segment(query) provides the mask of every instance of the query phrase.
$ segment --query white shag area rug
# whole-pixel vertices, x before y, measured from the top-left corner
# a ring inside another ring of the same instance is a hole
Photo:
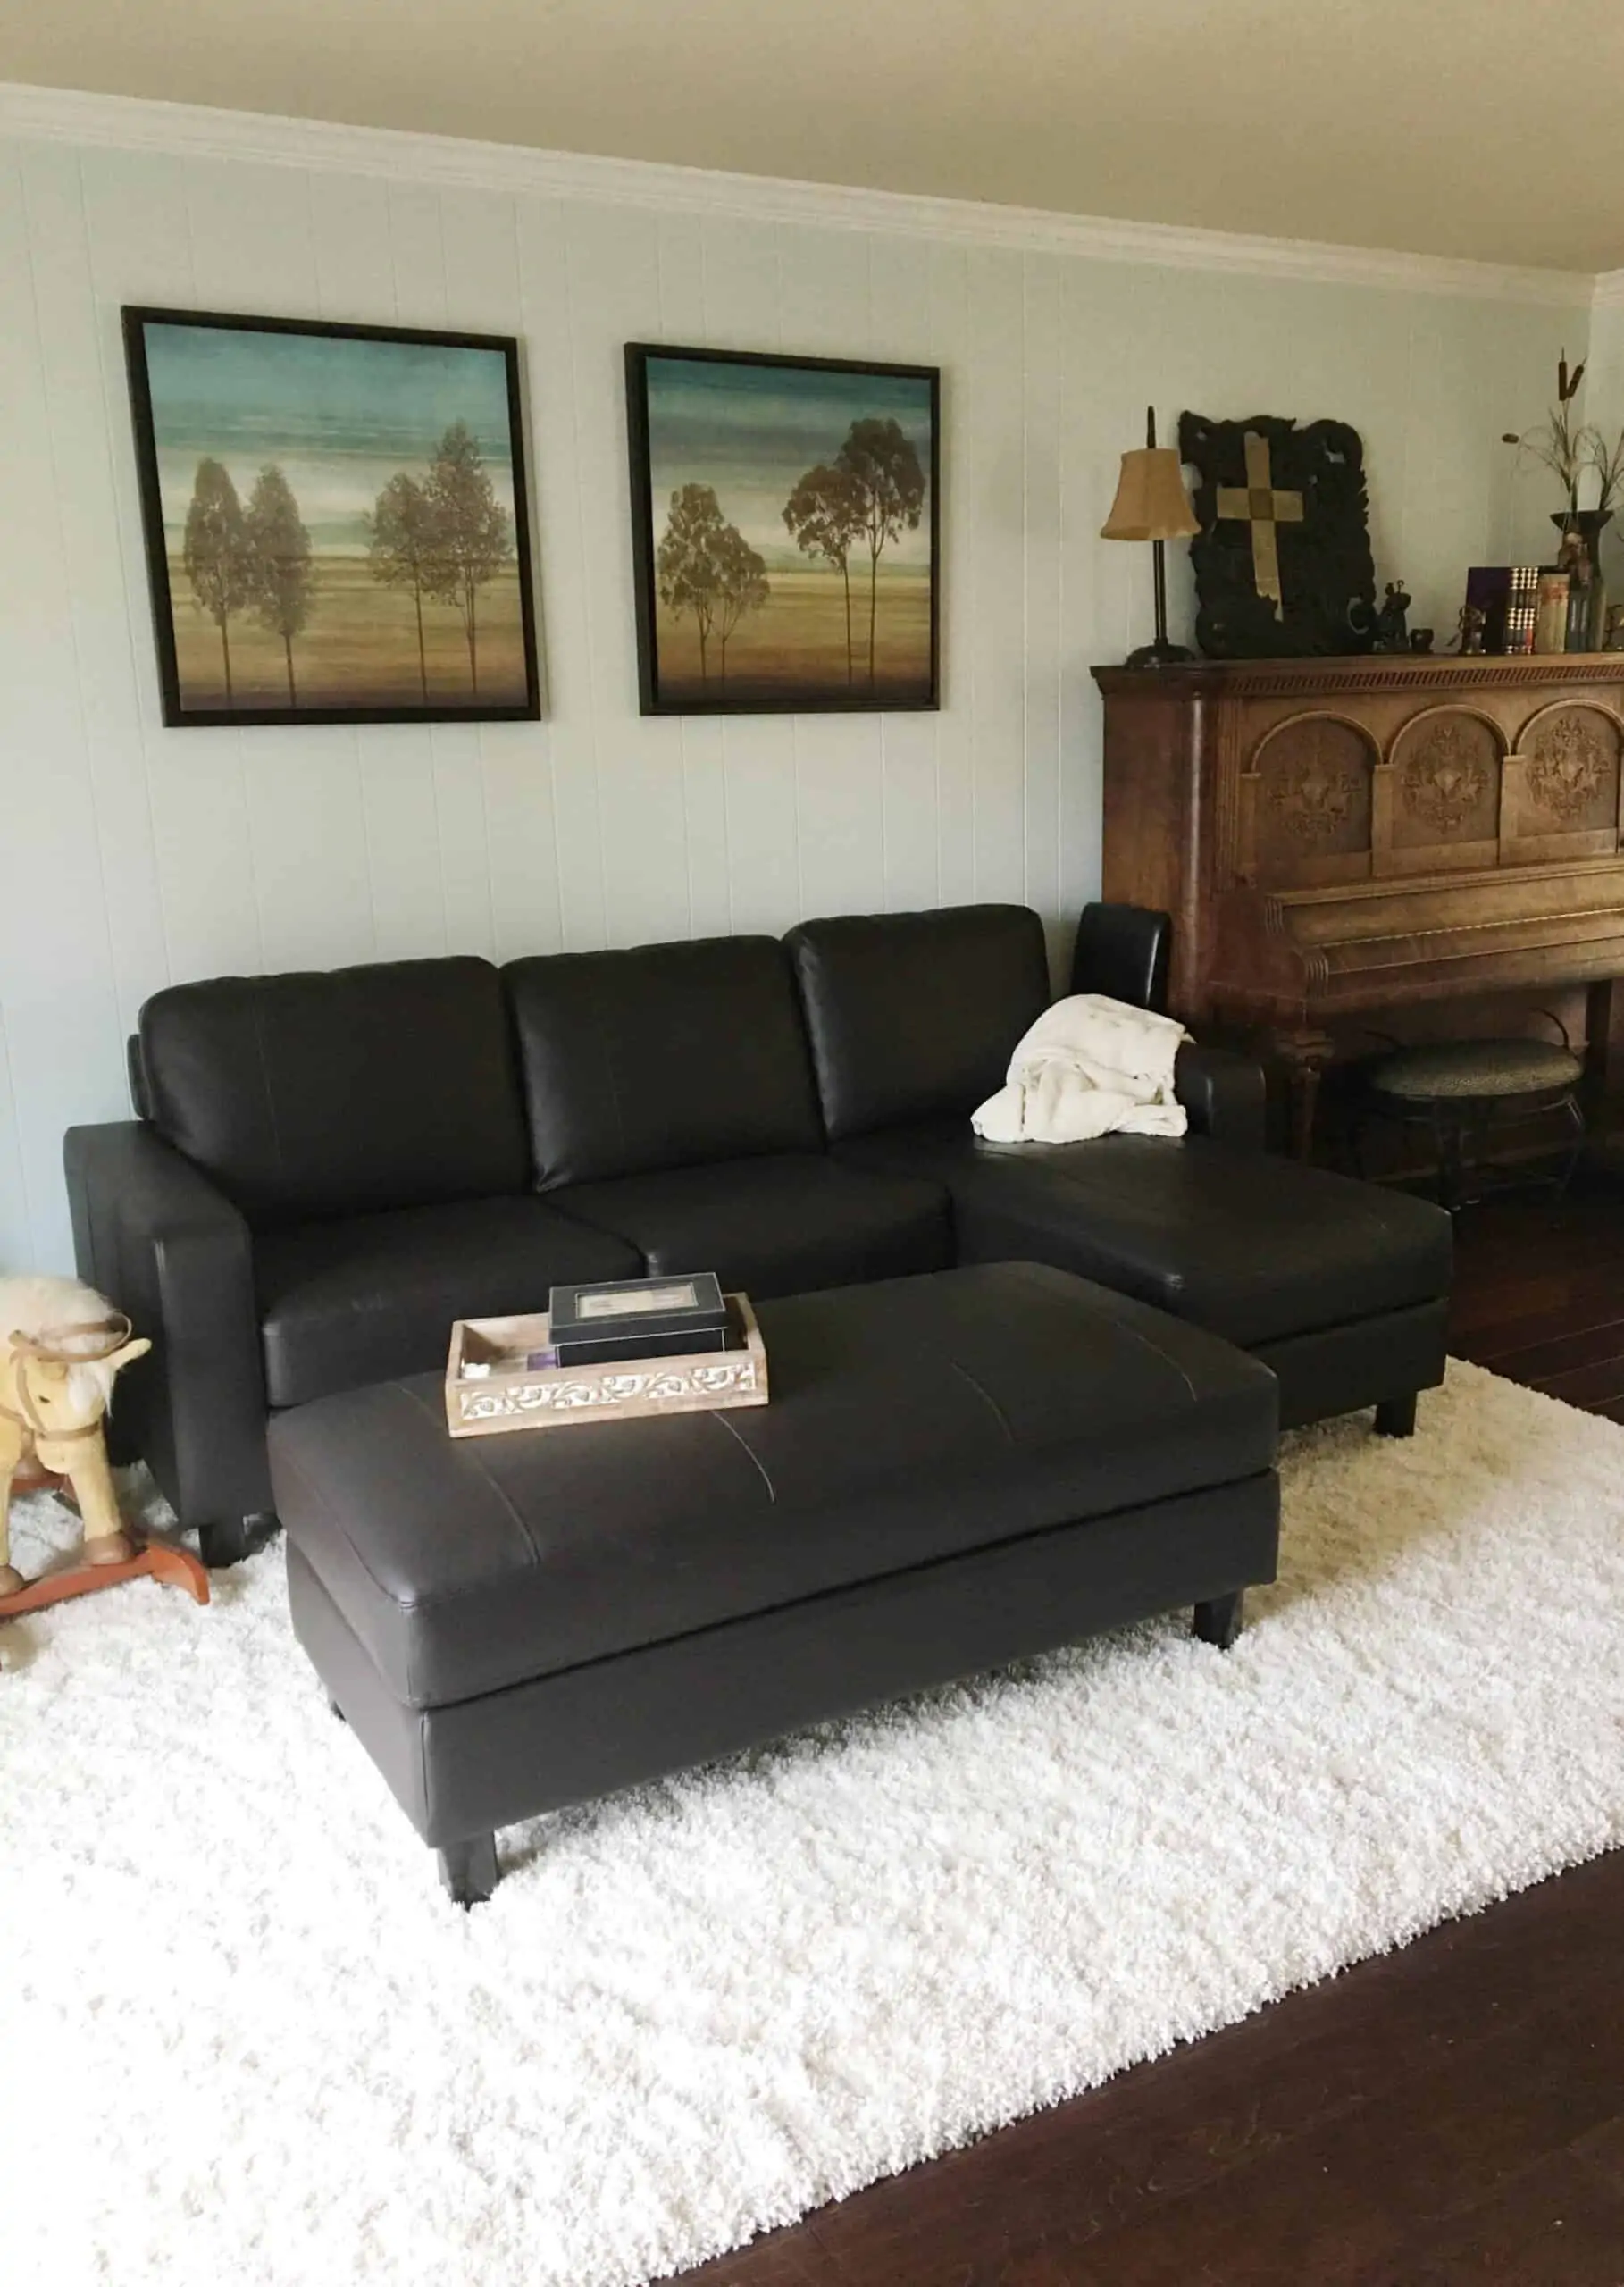
[[[465,1916],[440,1897],[431,1860],[321,1692],[288,1629],[279,1547],[221,1578],[209,1610],[144,1581],[0,1629],[0,2146],[5,2277],[46,2287],[387,2283],[389,2287],[623,2287],[676,2270],[1257,2008],[1260,2004],[1624,1839],[1624,1431],[1458,1363],[1408,1444],[1375,1439],[1360,1418],[1288,1441],[1282,1575],[1227,1657],[1168,1620],[503,1836],[504,1880],[492,1903]],[[49,1541],[62,1513],[37,1501],[22,1521]]]

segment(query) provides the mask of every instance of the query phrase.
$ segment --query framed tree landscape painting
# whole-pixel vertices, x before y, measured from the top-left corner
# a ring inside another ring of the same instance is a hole
[[[535,718],[540,702],[516,342],[506,338],[128,307],[123,320],[164,723],[173,725]]]
[[[626,354],[640,704],[645,714],[934,708],[938,702],[939,373],[935,368],[632,345]]]

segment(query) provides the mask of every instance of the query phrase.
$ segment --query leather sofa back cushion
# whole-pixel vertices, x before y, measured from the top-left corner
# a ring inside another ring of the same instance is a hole
[[[804,923],[785,939],[797,970],[825,1123],[832,1142],[906,1121],[968,1115],[1004,1081],[1011,1051],[1051,999],[1043,931],[1036,914],[1021,906],[982,905],[887,917],[833,918]]]
[[[168,988],[141,1010],[139,1065],[154,1124],[260,1225],[523,1192],[529,1166],[523,1110],[499,976],[493,966],[475,958],[453,957],[254,979],[225,978]]]
[[[823,1141],[811,1068],[791,972],[782,946],[771,938],[738,936],[613,951],[526,959],[504,971],[515,1015],[538,1189],[773,1152],[822,1150]]]

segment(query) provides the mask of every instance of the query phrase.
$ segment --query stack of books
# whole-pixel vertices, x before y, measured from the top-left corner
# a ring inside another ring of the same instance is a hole
[[[1541,567],[1536,565],[1508,566],[1473,566],[1468,573],[1466,603],[1484,613],[1483,641],[1486,653],[1505,655],[1535,651]]]

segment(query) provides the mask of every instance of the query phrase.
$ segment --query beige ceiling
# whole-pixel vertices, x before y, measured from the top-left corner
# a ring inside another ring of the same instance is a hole
[[[1624,7],[1611,0],[0,0],[0,78],[538,146],[1106,215],[1590,271],[1624,265]]]

